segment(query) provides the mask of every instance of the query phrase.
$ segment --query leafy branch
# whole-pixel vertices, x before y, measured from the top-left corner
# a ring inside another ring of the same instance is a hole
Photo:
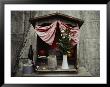
[[[67,52],[70,48],[71,47],[70,42],[70,38],[69,33],[70,33],[69,29],[66,29],[62,31],[61,34],[62,37],[59,39],[59,43],[58,43],[60,48],[63,52],[63,54],[67,54]]]

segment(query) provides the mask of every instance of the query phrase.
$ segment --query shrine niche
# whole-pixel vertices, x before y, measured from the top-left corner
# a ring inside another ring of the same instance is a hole
[[[73,71],[73,69],[77,70],[78,69],[77,64],[78,66],[77,59],[78,61],[77,54],[77,46],[80,42],[79,40],[80,28],[82,25],[84,21],[80,19],[76,18],[66,15],[59,13],[55,13],[51,14],[43,16],[32,18],[30,18],[30,22],[34,28],[36,35],[37,33],[36,46],[36,58],[34,58],[35,65],[37,66],[37,69],[34,70],[44,72],[51,71],[52,68],[52,71]],[[64,56],[65,54],[67,58],[64,58]],[[72,66],[72,68],[68,67],[71,66]]]

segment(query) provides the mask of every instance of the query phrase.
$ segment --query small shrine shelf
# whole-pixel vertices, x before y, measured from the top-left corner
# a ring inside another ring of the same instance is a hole
[[[75,67],[72,68],[72,66],[69,66],[69,69],[61,69],[61,66],[58,66],[57,69],[47,69],[49,68],[41,69],[42,68],[36,69],[36,72],[78,72],[78,69],[73,68]]]

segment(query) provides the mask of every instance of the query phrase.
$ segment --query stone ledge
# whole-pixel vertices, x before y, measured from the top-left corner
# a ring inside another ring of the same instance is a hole
[[[92,75],[83,67],[79,67],[78,72],[79,73],[75,73],[71,72],[72,73],[64,72],[57,72],[43,73],[35,73],[29,74],[25,74],[18,72],[16,75],[16,77],[92,77]]]

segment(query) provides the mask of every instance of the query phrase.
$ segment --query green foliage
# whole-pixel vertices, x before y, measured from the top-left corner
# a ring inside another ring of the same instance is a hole
[[[63,31],[61,35],[63,36],[59,39],[59,43],[58,43],[60,48],[63,52],[63,54],[67,54],[67,52],[70,48],[71,47],[69,37],[70,39],[69,35],[69,31],[70,32],[67,28],[65,31],[64,29],[64,33]]]

